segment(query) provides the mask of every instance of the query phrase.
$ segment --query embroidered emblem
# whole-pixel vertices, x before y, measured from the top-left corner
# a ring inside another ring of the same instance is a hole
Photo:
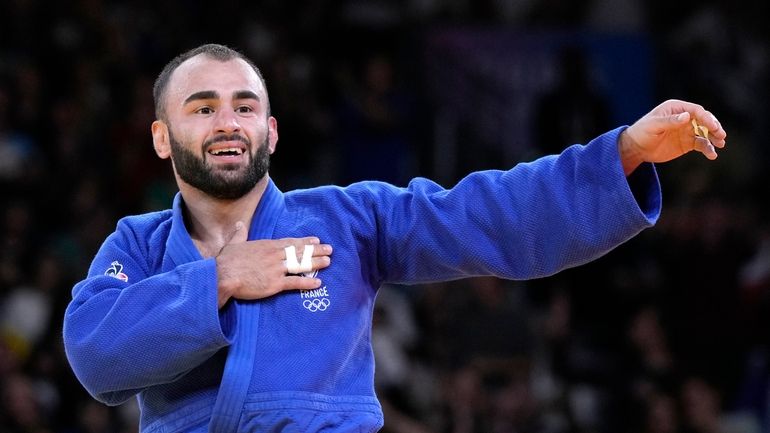
[[[325,311],[329,308],[331,303],[326,285],[314,290],[301,290],[299,293],[302,300],[302,306],[307,310],[313,313],[321,311]],[[318,274],[318,270],[315,271],[301,274],[305,277],[315,278]]]
[[[317,298],[312,300],[306,299],[303,302],[303,307],[311,312],[324,311],[330,306],[330,300],[327,298]]]
[[[128,276],[122,272],[124,266],[117,261],[113,261],[110,267],[105,271],[104,275],[111,276],[125,282],[128,282]]]

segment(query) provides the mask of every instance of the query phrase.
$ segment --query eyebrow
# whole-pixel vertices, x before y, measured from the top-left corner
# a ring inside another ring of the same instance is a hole
[[[200,91],[192,94],[185,99],[184,104],[187,104],[194,101],[199,100],[203,100],[218,99],[219,97],[218,92],[210,90]],[[233,99],[253,99],[259,101],[261,100],[258,95],[252,91],[246,90],[242,90],[233,92]]]
[[[243,90],[239,91],[235,91],[233,95],[233,99],[253,99],[259,101],[261,101],[259,97],[255,92],[247,90]]]
[[[185,99],[184,103],[185,105],[189,103],[197,100],[201,100],[218,99],[219,95],[216,91],[212,91],[208,90],[209,91],[200,91],[192,94]]]

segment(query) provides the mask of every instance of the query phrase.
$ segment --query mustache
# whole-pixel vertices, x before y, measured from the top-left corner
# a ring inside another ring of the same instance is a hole
[[[251,145],[251,141],[246,137],[237,133],[231,134],[223,134],[215,136],[208,140],[203,143],[203,150],[205,154],[209,147],[216,143],[226,141],[239,141],[245,143],[250,149]]]

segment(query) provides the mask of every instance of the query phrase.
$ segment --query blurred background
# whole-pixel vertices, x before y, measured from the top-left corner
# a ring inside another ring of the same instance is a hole
[[[414,176],[427,176],[449,188],[471,170],[508,167],[589,139],[618,125],[629,124],[667,98],[698,101],[716,114],[729,134],[727,147],[713,164],[695,153],[659,167],[665,205],[659,224],[594,263],[539,280],[516,282],[485,278],[414,287],[384,286],[377,301],[373,339],[377,361],[376,386],[386,412],[385,433],[770,433],[770,353],[768,349],[770,277],[770,227],[767,129],[770,40],[766,2],[627,0],[329,0],[243,2],[178,0],[78,1],[1,0],[0,5],[0,427],[0,432],[136,432],[137,407],[133,402],[111,409],[93,401],[76,381],[62,352],[61,319],[73,284],[84,276],[93,255],[121,216],[167,208],[176,190],[168,163],[154,156],[149,128],[154,117],[151,86],[162,66],[178,53],[208,41],[226,44],[251,56],[264,73],[281,138],[270,172],[281,190],[374,178],[403,185]]]

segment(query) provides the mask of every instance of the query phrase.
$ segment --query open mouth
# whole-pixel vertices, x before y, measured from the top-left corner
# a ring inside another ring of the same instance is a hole
[[[211,159],[226,162],[232,162],[235,160],[239,159],[247,152],[247,146],[239,141],[224,141],[222,142],[216,143],[210,146],[206,151],[213,158]]]
[[[231,156],[229,157],[239,156],[244,153],[244,149],[235,147],[228,147],[230,148],[209,149],[208,152],[210,155],[217,156]]]

